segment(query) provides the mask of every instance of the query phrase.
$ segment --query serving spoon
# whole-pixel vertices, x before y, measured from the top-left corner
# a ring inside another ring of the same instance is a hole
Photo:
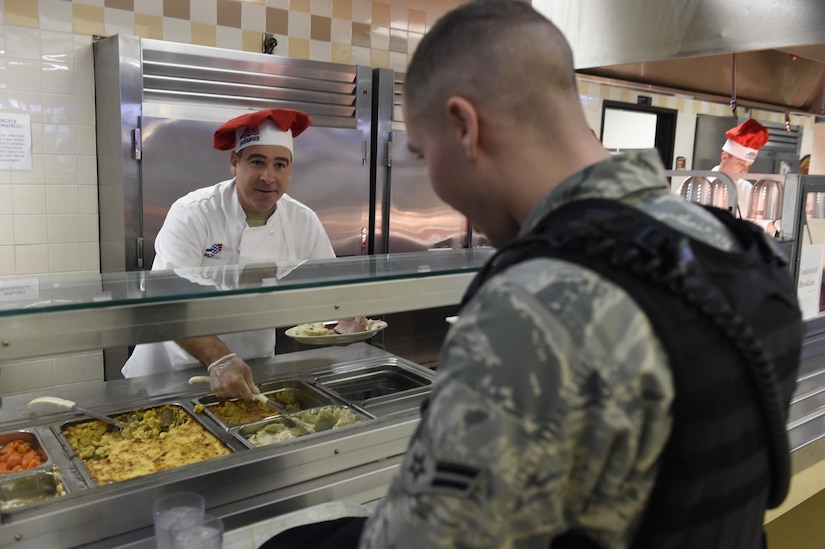
[[[270,407],[277,411],[279,415],[282,415],[285,423],[290,424],[289,426],[294,426],[295,422],[289,417],[287,412],[280,404],[273,400],[268,398],[263,394],[259,393],[252,396],[253,400]],[[202,383],[210,383],[210,376],[192,376],[188,381],[189,384]]]
[[[28,408],[33,408],[39,405],[52,405],[67,410],[75,410],[102,421],[107,423],[122,431],[124,424],[106,415],[79,406],[73,401],[56,397],[39,397],[32,400],[28,404]]]

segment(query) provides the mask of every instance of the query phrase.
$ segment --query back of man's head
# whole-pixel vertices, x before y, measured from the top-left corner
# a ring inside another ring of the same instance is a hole
[[[571,50],[565,38],[555,26],[526,2],[515,0],[473,0],[445,14],[422,39],[417,48],[406,74],[405,99],[408,115],[433,120],[448,96],[459,95],[481,103],[487,108],[496,110],[520,123],[545,125],[556,119],[554,105],[572,104],[578,109],[578,97]],[[565,107],[559,106],[558,111],[564,111]]]

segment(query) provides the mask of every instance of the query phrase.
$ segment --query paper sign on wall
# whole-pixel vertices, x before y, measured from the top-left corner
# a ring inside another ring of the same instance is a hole
[[[14,301],[34,299],[38,299],[39,295],[39,279],[35,278],[29,279],[18,279],[4,280],[0,281],[0,301]]]
[[[32,143],[31,136],[30,115],[15,113],[0,113],[0,170],[32,171]]]
[[[805,320],[817,317],[820,311],[820,295],[822,284],[823,260],[823,252],[825,245],[804,245],[801,250],[797,293],[802,315]]]

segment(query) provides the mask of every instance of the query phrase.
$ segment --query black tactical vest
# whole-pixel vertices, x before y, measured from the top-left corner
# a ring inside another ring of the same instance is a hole
[[[553,257],[581,264],[624,288],[646,314],[667,352],[674,382],[673,427],[664,451],[657,480],[631,547],[635,549],[753,549],[765,546],[762,527],[765,508],[777,507],[787,495],[790,478],[790,456],[786,427],[787,412],[799,367],[803,326],[793,281],[784,257],[764,231],[752,223],[736,219],[723,209],[707,208],[733,233],[744,252],[726,253],[679,232],[638,210],[615,201],[588,199],[574,202],[551,212],[535,229],[499,251],[478,274],[464,298],[465,304],[486,280],[514,264],[534,258]],[[580,532],[570,532],[552,542],[551,549],[601,547]]]

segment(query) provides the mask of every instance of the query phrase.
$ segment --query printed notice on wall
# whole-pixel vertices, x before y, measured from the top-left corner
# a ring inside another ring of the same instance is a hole
[[[38,299],[39,293],[39,279],[34,278],[30,279],[22,279],[0,280],[0,301],[12,301]]]
[[[14,113],[0,113],[0,170],[32,171],[31,135],[30,115]]]
[[[800,257],[799,274],[797,290],[799,303],[802,314],[804,320],[817,317],[820,312],[820,296],[822,289],[823,257],[823,252],[825,245],[803,245]]]

